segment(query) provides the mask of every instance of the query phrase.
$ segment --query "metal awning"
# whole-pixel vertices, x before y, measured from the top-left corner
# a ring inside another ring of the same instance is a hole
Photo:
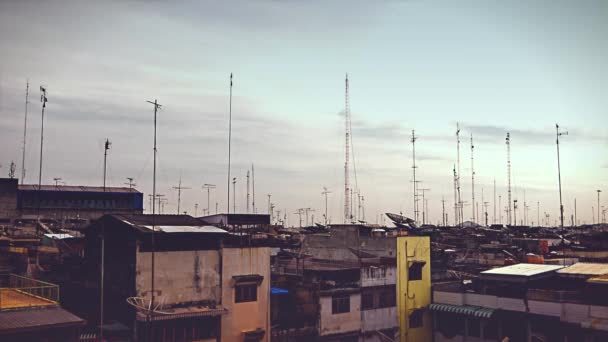
[[[477,306],[463,305],[455,305],[447,304],[433,303],[428,306],[431,311],[437,311],[451,313],[466,315],[475,317],[480,318],[484,318],[488,319],[492,317],[492,316],[495,311],[495,309],[486,308]]]

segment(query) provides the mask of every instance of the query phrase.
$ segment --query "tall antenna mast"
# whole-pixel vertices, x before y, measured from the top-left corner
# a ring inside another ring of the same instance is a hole
[[[181,211],[180,212],[181,198],[181,191],[183,190],[190,189],[190,187],[183,187],[182,184],[182,179],[180,175],[178,186],[172,188],[175,189],[178,191],[178,192],[177,215],[180,215]]]
[[[231,128],[232,98],[233,76],[232,72],[230,75],[230,84],[229,107],[229,130],[228,153],[228,165],[227,188],[227,214],[231,213],[230,212],[230,187],[231,177],[230,173],[231,169]]]
[[[418,223],[418,216],[419,212],[418,207],[418,191],[416,179],[416,171],[417,165],[416,167],[415,147],[415,143],[417,139],[416,135],[415,137],[415,132],[416,131],[412,130],[412,136],[410,142],[411,140],[412,146],[412,157],[413,162],[412,166],[413,174],[413,185],[414,189],[413,189],[414,211],[414,220],[417,225]]]
[[[27,117],[28,113],[29,95],[29,81],[27,81],[26,86],[25,110],[24,123],[23,141],[22,152],[21,176],[21,184],[25,184],[26,169],[25,168],[26,153],[27,131]]]
[[[458,222],[462,224],[463,216],[463,204],[461,199],[460,184],[461,169],[460,168],[460,136],[459,138],[460,131],[459,124],[457,121],[457,129],[456,133],[457,141],[457,174],[456,181],[458,200]]]
[[[560,132],[558,123],[557,125],[556,123],[556,142],[557,148],[558,170],[558,180],[559,186],[560,208],[560,226],[563,232],[563,226],[564,222],[563,213],[562,192],[561,187],[561,176],[560,163],[559,142],[559,137],[562,135],[566,135],[569,133],[567,132]],[[563,233],[562,231],[562,245],[563,243]]]
[[[453,169],[453,173],[454,193],[454,208],[455,212],[454,219],[454,226],[458,226],[458,191],[456,167],[454,164]]]
[[[349,96],[349,89],[348,74],[346,74],[345,83],[345,147],[345,164],[344,168],[345,176],[345,185],[344,192],[345,190],[344,207],[344,223],[347,223],[351,221],[351,207],[350,199],[351,193],[349,181],[349,163],[350,141],[350,129]]]
[[[41,95],[42,109],[41,114],[42,112],[41,119],[41,129],[40,152],[39,172],[38,193],[38,203],[37,218],[39,219],[40,215],[41,193],[42,169],[43,161],[43,150],[44,116],[47,101],[46,92],[46,88],[40,86]]]
[[[108,150],[110,149],[111,143],[109,140],[110,139],[106,139],[104,146],[104,160],[103,183],[103,190],[105,193],[106,189],[106,183],[107,165],[107,158]]]
[[[248,169],[246,176],[246,184],[247,188],[246,201],[246,212],[249,213],[250,194],[250,172]]]
[[[507,156],[507,167],[508,189],[508,199],[507,204],[508,202],[507,219],[507,225],[511,225],[512,221],[511,220],[511,206],[512,200],[511,195],[511,169],[510,148],[510,134],[508,131],[506,136]]]
[[[254,168],[254,164],[252,163],[251,173],[252,181],[252,211],[255,215],[256,212],[255,205],[255,187]]]
[[[232,181],[233,187],[233,213],[236,213],[236,196],[235,191],[237,179],[236,177],[233,177]]]
[[[214,184],[205,183],[202,187],[203,189],[207,189],[208,198],[207,199],[207,215],[211,215],[210,210],[210,190],[216,188],[216,185]],[[217,205],[216,207],[216,215],[217,213]]]
[[[154,134],[153,157],[153,177],[152,210],[152,227],[151,242],[152,246],[151,257],[151,295],[150,308],[154,307],[155,287],[155,221],[156,207],[155,200],[157,196],[156,191],[156,170],[157,148],[157,115],[158,109],[162,107],[155,98],[155,102],[147,101],[147,102],[154,105]],[[153,324],[152,320],[150,320],[150,332],[152,339],[154,333]]]
[[[472,185],[471,183],[472,189],[472,221],[476,223],[478,218],[475,213],[475,181],[474,160],[474,151],[473,136],[471,132],[471,146],[470,144],[471,150],[471,173]]]
[[[494,186],[493,188],[494,190],[493,195],[494,193],[493,200],[493,224],[496,224],[496,181],[494,177]]]

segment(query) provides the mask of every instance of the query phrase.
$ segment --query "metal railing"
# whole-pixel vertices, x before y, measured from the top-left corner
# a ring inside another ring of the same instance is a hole
[[[30,307],[51,306],[59,304],[59,286],[54,284],[25,277],[14,274],[5,274],[0,276],[0,310],[14,309]]]

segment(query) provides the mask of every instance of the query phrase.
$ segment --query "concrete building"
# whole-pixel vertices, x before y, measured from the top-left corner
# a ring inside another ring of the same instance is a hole
[[[237,342],[248,341],[269,341],[270,323],[269,303],[270,289],[270,248],[258,247],[225,245],[224,241],[228,234],[225,230],[207,225],[199,219],[183,215],[106,215],[94,223],[87,231],[86,259],[94,282],[99,284],[101,235],[105,238],[105,320],[114,319],[132,328],[135,341],[185,340]],[[153,313],[148,310],[153,292],[155,297]],[[154,272],[154,287],[152,287],[152,272]]]
[[[431,265],[430,238],[421,236],[405,236],[397,238],[397,296],[400,338],[400,342],[423,341],[432,341],[432,324],[431,317],[427,309],[431,303]]]
[[[481,272],[478,278],[462,282],[450,282],[433,285],[433,303],[430,307],[434,317],[433,337],[435,341],[502,341],[506,336],[512,341],[582,341],[587,342],[608,340],[608,282],[603,274],[608,273],[607,264],[578,263],[567,267],[556,265],[530,264],[522,263]]]
[[[51,185],[43,185],[39,190],[38,185],[28,184],[18,184],[18,179],[0,178],[0,219],[13,221],[20,218],[37,217],[59,221],[66,221],[79,219],[89,220],[98,218],[105,214],[141,214],[143,210],[143,194],[133,188],[119,187],[109,187],[81,186]]]

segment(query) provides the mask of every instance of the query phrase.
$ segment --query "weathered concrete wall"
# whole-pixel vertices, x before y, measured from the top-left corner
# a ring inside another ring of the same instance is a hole
[[[167,305],[199,301],[214,301],[219,302],[220,296],[219,253],[216,249],[207,251],[181,251],[155,252],[155,289],[156,297],[155,301]],[[150,298],[151,280],[151,252],[136,252],[136,291],[138,296]]]
[[[317,258],[323,259],[340,260],[358,260],[357,256],[347,249],[350,248],[373,254],[377,256],[388,257],[396,257],[396,237],[370,237],[358,236],[358,227],[354,226],[339,226],[341,227],[332,229],[330,234],[313,234],[305,236],[302,245],[302,251],[307,254],[313,255]]]
[[[396,284],[396,265],[380,265],[378,266],[368,266],[361,268],[361,286],[364,287],[391,285]]]
[[[242,342],[244,337],[243,332],[261,329],[265,331],[263,341],[270,341],[270,248],[266,247],[256,248],[223,248],[222,283],[222,306],[228,310],[228,314],[222,316],[221,320],[222,334],[221,342]],[[235,303],[235,292],[233,276],[240,275],[254,275],[262,275],[263,279],[258,287],[257,298],[256,302]]]
[[[362,321],[362,331],[371,331],[387,329],[391,328],[398,327],[398,311],[396,306],[392,307],[370,310],[364,310],[361,317]]]
[[[319,336],[349,332],[361,330],[361,314],[360,309],[361,297],[359,293],[355,293],[350,295],[350,311],[346,313],[336,314],[332,314],[332,296],[320,296],[320,318],[319,329],[320,329]]]

